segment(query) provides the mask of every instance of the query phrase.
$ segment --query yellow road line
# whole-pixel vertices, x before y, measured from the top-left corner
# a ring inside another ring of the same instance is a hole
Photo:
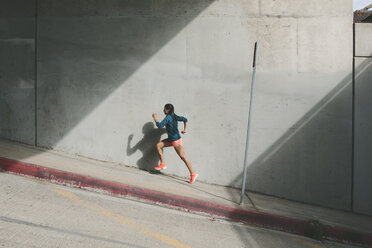
[[[303,244],[313,248],[322,248],[324,247],[314,244],[311,243],[300,239],[294,238],[291,239],[298,243],[302,243]]]
[[[167,236],[160,233],[153,232],[147,229],[140,226],[123,216],[110,212],[107,211],[96,205],[91,204],[81,199],[77,196],[69,192],[63,190],[55,189],[54,191],[59,194],[74,201],[103,215],[112,218],[118,222],[124,225],[140,232],[170,245],[177,248],[191,248],[191,246],[184,244],[180,242],[179,241]]]
[[[28,179],[30,181],[40,184],[45,185],[47,185],[50,184],[46,182],[39,179],[30,178],[26,177],[26,179]]]

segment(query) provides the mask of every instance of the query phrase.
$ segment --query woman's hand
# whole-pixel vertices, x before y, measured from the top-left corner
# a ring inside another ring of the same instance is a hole
[[[155,113],[153,113],[152,116],[155,122],[157,122],[157,114]]]
[[[184,130],[180,132],[183,134],[187,133],[186,132],[187,126],[187,122],[184,122]]]

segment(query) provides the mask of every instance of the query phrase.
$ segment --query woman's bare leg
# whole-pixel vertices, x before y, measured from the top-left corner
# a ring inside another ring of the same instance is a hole
[[[184,149],[182,145],[174,147],[177,153],[182,160],[183,160],[187,167],[190,173],[190,174],[194,174],[195,173],[192,167],[190,162],[187,159],[185,154]]]
[[[169,141],[165,140],[161,140],[163,141],[158,142],[156,146],[157,151],[159,158],[162,164],[166,163],[164,161],[163,153],[162,149],[165,147],[173,146],[172,145]]]

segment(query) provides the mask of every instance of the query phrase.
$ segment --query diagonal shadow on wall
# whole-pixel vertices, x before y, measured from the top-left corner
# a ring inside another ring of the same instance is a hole
[[[245,196],[245,202],[255,201],[255,197],[249,193],[256,192],[305,203],[349,211],[352,211],[353,197],[353,139],[351,118],[352,114],[352,102],[353,86],[352,73],[345,78],[316,105],[263,153],[259,157],[249,164]],[[372,70],[372,60],[365,60],[355,68],[355,81],[363,77],[364,73]],[[242,241],[249,243],[246,233],[240,228],[235,229]],[[235,202],[239,203],[239,197],[235,191],[231,191]],[[341,123],[333,120],[337,116],[339,121],[341,115],[347,117]],[[330,135],[321,135],[318,130],[326,130]],[[234,181],[242,181],[242,173]],[[361,89],[366,86],[358,85]],[[323,161],[330,161],[326,165]],[[370,94],[367,90],[364,94]],[[340,142],[345,143],[340,146]],[[339,147],[336,151],[334,147]],[[256,206],[260,212],[260,207]]]
[[[351,74],[344,79],[288,131],[255,160],[249,165],[247,176],[247,189],[245,193],[248,198],[250,192],[257,192],[269,195],[275,195],[287,199],[314,204],[339,209],[351,211],[353,182],[352,134],[351,111],[352,104],[351,100],[353,83]],[[372,69],[372,61],[365,61],[356,68],[355,80],[363,76],[364,71]],[[332,119],[337,116],[350,116],[343,122],[337,122]],[[321,129],[326,130],[330,135],[321,136],[316,132]],[[346,142],[339,150],[333,151],[334,147],[340,147],[339,142]],[[329,201],[330,191],[335,196]],[[242,178],[242,174],[235,179],[239,182]],[[340,130],[347,130],[347,133],[340,133]],[[309,150],[310,147],[317,147],[316,150]],[[321,161],[330,161],[326,165]],[[244,234],[240,235],[244,240]]]
[[[160,1],[150,0],[110,0],[105,2],[92,0],[77,1],[67,0],[60,1],[36,0],[26,5],[28,11],[23,10],[18,13],[23,16],[26,12],[29,19],[30,13],[37,13],[34,24],[36,44],[35,51],[37,72],[35,76],[36,85],[35,102],[31,99],[27,99],[26,105],[36,105],[36,132],[36,145],[48,148],[52,148],[113,93],[118,88],[122,85],[140,68],[191,22],[196,17],[215,0],[200,0],[178,1],[164,0]],[[13,19],[17,17],[17,9],[24,5],[22,0],[16,0],[4,5],[9,8],[9,12],[14,12]],[[138,162],[139,167],[144,168],[143,161],[154,161],[154,154],[146,152]],[[121,106],[128,112],[128,108],[133,108],[133,101],[127,98]],[[131,91],[137,102],[141,97],[141,92]],[[31,119],[33,115],[28,115],[28,126],[32,127],[35,121]],[[92,130],[101,128],[99,123],[90,123]],[[27,128],[28,133],[34,132],[31,128]],[[17,92],[23,91],[17,87]],[[143,87],[149,86],[144,82]],[[129,91],[134,89],[129,87]]]
[[[146,0],[136,1],[117,1],[113,0],[101,5],[96,1],[81,1],[77,3],[73,1],[39,1],[40,16],[38,20],[38,35],[37,40],[38,62],[37,115],[38,122],[37,133],[38,144],[47,147],[52,147],[120,86],[166,44],[171,40],[191,21],[214,1],[209,0],[197,1],[150,1]],[[127,99],[127,104],[121,104],[123,109],[132,108],[134,103],[131,99]],[[141,98],[143,93],[129,88],[136,99]],[[149,87],[148,83],[143,82],[143,90]]]

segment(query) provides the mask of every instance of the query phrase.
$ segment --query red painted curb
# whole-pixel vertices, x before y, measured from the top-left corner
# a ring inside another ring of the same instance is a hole
[[[76,174],[8,159],[0,157],[0,170],[7,172],[23,175],[31,176],[37,178],[60,184],[68,185],[90,190],[94,190],[105,191],[113,195],[131,197],[153,203],[166,206],[175,209],[185,210],[190,212],[203,213],[214,216],[222,217],[233,221],[246,223],[252,225],[291,233],[304,236],[320,238],[347,243],[362,245],[372,246],[372,233],[366,233],[342,228],[323,225],[316,227],[311,222],[255,211],[221,205],[195,199],[137,187]]]

